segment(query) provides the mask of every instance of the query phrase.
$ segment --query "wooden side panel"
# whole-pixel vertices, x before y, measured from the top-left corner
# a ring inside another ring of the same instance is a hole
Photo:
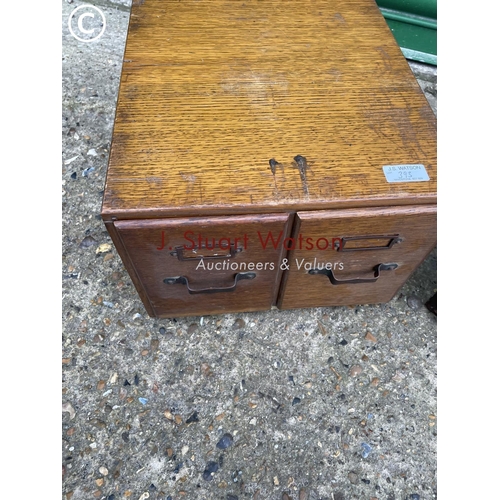
[[[436,206],[420,206],[416,207],[373,208],[366,209],[308,212],[299,212],[292,239],[286,243],[290,250],[288,257],[290,270],[284,280],[283,292],[278,307],[285,309],[304,307],[331,306],[382,303],[390,300],[436,244]],[[377,280],[369,283],[338,283],[343,280],[375,279],[377,273],[375,268],[380,264],[398,264],[395,270],[381,270]],[[310,269],[330,269],[333,274],[334,285],[326,274],[309,274]]]
[[[135,270],[134,266],[112,221],[106,221],[105,224],[107,230],[111,237],[113,242],[128,273],[142,301],[145,308],[150,316],[154,316],[154,312],[147,296],[142,286]]]
[[[289,231],[289,214],[256,215],[220,217],[124,221],[116,221],[114,225],[142,289],[153,311],[153,316],[162,317],[214,314],[247,311],[266,310],[275,304],[281,277],[280,263],[285,253],[283,242]],[[250,273],[254,276],[247,280]]]

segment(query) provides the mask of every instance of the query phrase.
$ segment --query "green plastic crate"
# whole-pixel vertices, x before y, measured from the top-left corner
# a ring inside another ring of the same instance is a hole
[[[423,62],[428,64],[437,65],[437,0],[376,0],[379,8],[406,58],[412,60]]]

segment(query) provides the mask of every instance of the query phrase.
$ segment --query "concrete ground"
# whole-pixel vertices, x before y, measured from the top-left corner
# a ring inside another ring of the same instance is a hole
[[[334,499],[427,500],[436,498],[436,317],[422,305],[436,290],[436,254],[435,250],[390,303],[382,305],[294,310],[157,320],[148,317],[99,217],[129,13],[129,0],[93,0],[107,17],[104,35],[92,44],[78,41],[68,32],[69,13],[85,2],[64,0],[62,11],[63,47],[62,167],[63,241],[62,438],[63,500],[225,499],[304,500]],[[411,64],[429,103],[436,109],[436,68]]]

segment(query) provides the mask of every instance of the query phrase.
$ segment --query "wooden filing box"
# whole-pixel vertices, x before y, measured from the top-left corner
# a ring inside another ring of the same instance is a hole
[[[436,243],[436,120],[374,0],[133,0],[102,210],[102,218],[150,316],[167,317],[290,308],[378,303],[390,300]]]

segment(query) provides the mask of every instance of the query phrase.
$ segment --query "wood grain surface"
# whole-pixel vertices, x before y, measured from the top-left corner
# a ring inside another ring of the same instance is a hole
[[[294,230],[295,248],[288,253],[289,270],[285,273],[281,297],[277,306],[283,309],[304,307],[332,306],[381,303],[389,301],[436,244],[436,206],[409,206],[405,207],[375,208],[309,212],[298,212]],[[330,243],[344,237],[369,236],[379,236],[368,240],[374,247],[390,240],[392,236],[398,236],[402,241],[388,248],[352,251],[357,245],[349,245],[350,251],[340,251]],[[374,267],[380,264],[397,264],[397,269],[381,272],[377,281],[372,283],[332,284],[326,275],[309,275],[308,269],[324,267],[329,261],[334,268],[334,277],[339,280],[374,278]],[[298,248],[301,240],[303,248]]]
[[[104,220],[222,214],[267,212],[436,203],[436,120],[374,0],[244,0],[136,0],[132,8],[102,212]],[[381,166],[395,164],[424,164],[430,177],[429,182],[387,183]]]

